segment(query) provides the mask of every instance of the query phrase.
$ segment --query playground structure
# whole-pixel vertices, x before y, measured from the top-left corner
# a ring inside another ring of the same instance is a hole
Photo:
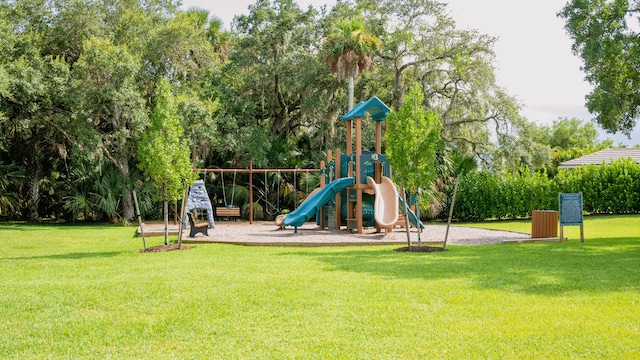
[[[298,227],[315,215],[322,229],[327,221],[329,226],[339,230],[346,224],[347,230],[362,234],[364,227],[376,227],[377,232],[384,228],[387,232],[396,224],[399,214],[399,204],[409,209],[409,219],[416,227],[425,228],[415,215],[400,199],[394,184],[390,180],[391,173],[389,164],[382,153],[382,125],[391,109],[375,96],[365,102],[361,102],[341,117],[346,127],[346,150],[344,155],[336,148],[334,159],[332,151],[327,151],[327,167],[322,166],[321,190],[309,197],[295,210],[277,221],[277,225]],[[367,113],[375,123],[375,152],[362,151],[362,120]],[[355,144],[353,139],[355,127]]]
[[[240,209],[233,207],[233,200],[228,205],[224,188],[224,172],[234,172],[234,187],[237,173],[249,174],[249,223],[253,223],[253,206],[254,202],[253,189],[253,175],[267,172],[294,173],[294,182],[296,172],[320,173],[320,187],[308,194],[292,213],[276,215],[276,224],[281,227],[293,226],[297,233],[297,228],[315,216],[319,226],[340,229],[344,226],[350,231],[362,234],[365,227],[375,227],[377,232],[383,230],[390,231],[399,219],[399,210],[402,206],[408,210],[410,223],[423,230],[424,226],[413,212],[403,202],[391,180],[391,169],[382,151],[382,124],[391,110],[376,96],[365,102],[361,102],[341,117],[346,126],[346,151],[342,154],[340,150],[327,151],[327,160],[320,163],[320,169],[254,169],[250,161],[248,169],[196,169],[205,173],[220,173],[223,184],[223,193],[226,210],[239,213]],[[362,150],[362,120],[367,115],[375,122],[375,152]]]

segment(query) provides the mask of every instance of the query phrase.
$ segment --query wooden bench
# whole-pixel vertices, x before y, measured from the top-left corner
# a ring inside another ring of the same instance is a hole
[[[234,217],[235,219],[233,220],[237,221],[237,218],[240,217],[240,208],[235,206],[230,208],[224,207],[216,207],[215,210],[216,217],[220,218],[224,217],[228,218],[230,217]]]
[[[193,216],[191,212],[187,212],[190,228],[190,232],[189,237],[193,238],[196,234],[201,233],[206,236],[208,236],[208,230],[209,224],[205,222],[201,223],[195,223]]]

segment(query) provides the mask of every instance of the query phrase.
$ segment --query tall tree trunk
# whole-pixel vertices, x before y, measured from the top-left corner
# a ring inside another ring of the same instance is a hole
[[[166,199],[163,201],[164,223],[164,246],[168,245],[168,202]]]
[[[354,84],[355,80],[353,75],[349,77],[348,90],[348,110],[351,110],[354,106]]]
[[[404,98],[404,91],[402,81],[402,69],[400,69],[396,68],[395,75],[394,95],[395,97],[395,107],[396,109],[400,109],[402,107]]]
[[[193,167],[197,167],[198,160],[197,147],[197,141],[194,141],[192,146],[191,153],[191,159]]]
[[[29,155],[33,157],[33,162],[30,167],[29,172],[29,219],[37,221],[41,214],[37,211],[40,204],[40,180],[42,177],[42,162],[40,161],[41,151],[40,141],[35,141],[32,149],[33,153]]]
[[[112,155],[106,147],[103,147],[102,151],[105,156],[112,162],[120,172],[124,179],[126,184],[130,183],[129,182],[130,169],[128,163],[127,154],[123,154],[117,159]],[[125,221],[128,222],[134,219],[135,215],[135,212],[132,194],[131,190],[128,185],[124,190],[122,195],[123,197],[123,216]]]
[[[37,146],[34,155],[35,158],[31,173],[29,177],[28,187],[29,197],[29,218],[32,220],[37,220],[39,217],[39,211],[38,211],[40,199],[40,182],[42,175],[42,166],[39,157],[39,153]]]
[[[133,200],[131,189],[127,188],[125,190],[123,194],[123,216],[125,221],[128,222],[134,219],[135,215],[135,212]]]
[[[33,174],[32,174],[29,180],[29,216],[31,220],[37,220],[39,217],[39,213],[38,209],[40,200],[40,171],[37,171]]]
[[[422,247],[421,238],[421,230],[422,230],[420,226],[420,214],[419,193],[419,187],[415,194],[416,198],[416,213],[415,211],[416,217],[416,226],[418,243],[418,247]]]

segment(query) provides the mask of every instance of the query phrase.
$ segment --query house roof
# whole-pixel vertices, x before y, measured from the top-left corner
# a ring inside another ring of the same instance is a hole
[[[637,163],[640,163],[640,148],[609,148],[587,155],[574,159],[560,163],[559,168],[562,169],[570,169],[590,164],[594,164],[598,166],[604,163],[608,164],[616,160],[624,158],[630,158]]]
[[[380,99],[375,96],[364,102],[361,102],[355,106],[349,111],[340,118],[343,120],[351,120],[357,118],[361,118],[365,116],[365,113],[369,113],[373,121],[381,121],[385,119],[391,110],[387,105],[383,103]]]

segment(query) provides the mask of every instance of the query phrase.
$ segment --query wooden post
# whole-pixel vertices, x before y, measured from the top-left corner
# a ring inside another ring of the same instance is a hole
[[[347,139],[346,148],[346,154],[349,158],[353,153],[353,124],[352,120],[348,120],[345,122],[346,128],[346,135]],[[348,188],[346,193],[347,195],[347,213],[344,215],[347,219],[347,226],[349,229],[349,219],[353,219],[354,213],[353,205],[350,200],[351,194],[354,191],[353,188]],[[348,166],[347,177],[353,177],[354,175],[353,165],[349,160]]]
[[[376,154],[382,154],[382,121],[375,121],[376,129],[376,149],[375,147]],[[377,184],[381,182],[382,174],[382,164],[380,160],[375,161],[374,174],[374,178]]]
[[[375,149],[376,153],[380,154],[382,151],[382,145],[381,147],[382,141],[382,137],[381,132],[382,130],[381,121],[377,121],[375,122],[376,128],[376,147]]]
[[[319,214],[320,218],[319,225],[321,230],[325,228],[325,208],[321,206]],[[325,186],[325,176],[324,176],[321,171],[320,176],[320,188],[324,188]],[[320,164],[320,169],[326,168],[325,167],[325,161],[321,161]],[[330,151],[327,151],[327,158],[331,157],[330,156]]]
[[[321,218],[320,219],[320,228],[324,230],[325,226],[330,227],[330,224],[325,224],[325,218],[327,217],[327,213],[324,206],[321,209],[320,214]],[[332,158],[332,152],[331,150],[327,150],[327,154],[326,161],[328,165],[331,162]],[[320,184],[323,189],[327,184],[324,175],[323,177],[322,175]],[[328,173],[327,173],[329,181],[330,183],[331,179],[331,176],[330,171],[331,170],[327,169]],[[321,169],[324,165],[324,162],[321,162]]]
[[[253,172],[252,161],[249,161],[249,223],[253,225],[253,180],[252,182],[253,176]]]
[[[331,150],[327,150],[327,152],[326,163],[329,164],[333,158],[333,155]],[[324,181],[324,179],[325,178],[321,179],[321,184],[323,188],[326,184]],[[328,173],[329,183],[331,180],[331,175],[332,174]]]
[[[340,231],[341,227],[342,208],[341,203],[341,194],[337,193],[335,198],[336,216],[336,220],[335,229]],[[335,180],[341,178],[341,152],[338,147],[335,152],[336,154],[335,163],[336,170]]]
[[[184,219],[184,218],[186,214],[186,205],[189,192],[189,186],[187,186],[185,190],[184,196],[182,202],[180,214],[180,219]],[[178,249],[181,249],[181,245],[184,226],[184,221],[181,220],[179,225],[178,240]]]
[[[346,128],[346,154],[350,156],[353,152],[353,148],[352,129],[353,125],[352,120],[348,120],[345,122]]]
[[[363,230],[362,198],[361,180],[361,163],[360,163],[362,151],[362,120],[359,116],[356,120],[356,155],[355,164],[356,172],[355,176],[356,192],[356,204],[355,211],[357,231],[358,234],[362,234]]]
[[[134,191],[133,189],[132,193],[134,201],[135,209],[138,219],[141,233],[143,241],[143,246],[145,251],[147,249],[146,245],[146,241],[143,226],[137,198],[135,189]]]

